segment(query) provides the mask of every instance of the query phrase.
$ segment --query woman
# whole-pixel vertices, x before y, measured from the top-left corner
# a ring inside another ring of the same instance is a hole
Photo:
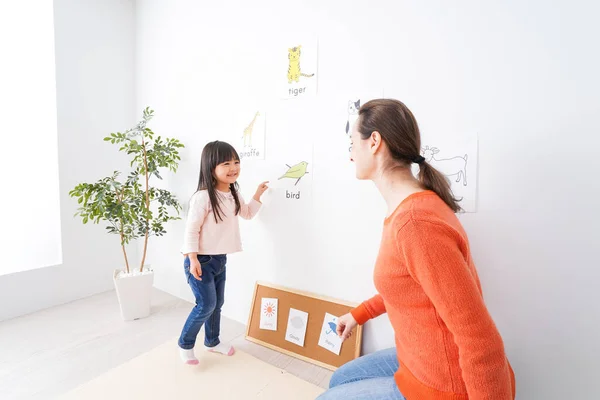
[[[484,303],[479,280],[470,252],[467,236],[455,214],[460,208],[445,177],[426,162],[420,154],[420,134],[416,120],[408,108],[397,100],[382,99],[371,101],[362,106],[353,132],[351,157],[356,166],[357,179],[372,180],[385,200],[388,210],[384,223],[382,240],[374,272],[374,281],[378,294],[339,319],[337,330],[342,339],[347,340],[355,326],[387,312],[395,333],[396,347],[359,358],[339,368],[332,377],[329,390],[321,396],[320,400],[337,399],[480,400],[513,400],[515,396],[514,375],[506,356],[502,339]],[[410,173],[413,162],[419,164],[418,180]]]

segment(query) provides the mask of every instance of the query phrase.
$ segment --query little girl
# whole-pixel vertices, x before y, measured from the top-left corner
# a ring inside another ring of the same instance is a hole
[[[221,309],[224,299],[227,254],[242,251],[238,215],[245,219],[253,218],[261,206],[260,198],[268,187],[266,182],[260,183],[251,201],[247,205],[238,191],[237,179],[240,173],[240,161],[237,152],[230,144],[217,140],[206,145],[202,152],[200,174],[197,192],[192,196],[185,228],[184,243],[182,251],[185,257],[184,268],[188,283],[195,297],[196,303],[185,324],[178,342],[182,361],[192,365],[199,364],[194,354],[196,338],[203,324],[205,325],[205,337],[204,344],[207,350],[231,356],[234,352],[233,346],[219,343]]]

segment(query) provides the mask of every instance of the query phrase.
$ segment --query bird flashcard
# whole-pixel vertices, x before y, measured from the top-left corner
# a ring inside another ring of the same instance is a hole
[[[287,208],[295,204],[302,207],[311,203],[312,195],[312,184],[315,174],[315,167],[313,161],[313,147],[311,142],[297,142],[292,146],[279,149],[273,159],[269,160],[267,165],[268,171],[267,179],[269,182],[270,194],[270,198],[278,203]]]
[[[282,179],[286,178],[295,180],[294,186],[296,186],[305,175],[309,173],[307,170],[308,162],[303,161],[299,163],[292,166],[286,164],[287,168],[288,168],[286,172],[281,176],[277,179]]]

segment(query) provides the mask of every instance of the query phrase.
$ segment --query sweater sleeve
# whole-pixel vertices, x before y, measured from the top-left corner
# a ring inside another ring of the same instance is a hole
[[[199,191],[193,195],[191,199],[185,226],[183,245],[181,250],[182,254],[195,253],[199,253],[199,234],[209,210],[209,200],[206,191]]]
[[[375,296],[359,305],[359,306],[350,311],[352,315],[359,325],[363,325],[369,320],[377,317],[386,312],[385,304],[381,295],[377,294]]]
[[[258,212],[261,207],[261,203],[257,202],[253,197],[247,204],[241,194],[237,193],[240,201],[240,211],[239,215],[243,218],[247,220],[252,219]]]
[[[510,371],[502,339],[486,307],[477,281],[468,264],[468,246],[460,234],[444,224],[429,221],[411,220],[399,230],[397,238],[398,250],[404,255],[410,275],[419,283],[435,308],[439,316],[452,334],[459,351],[459,363],[470,400],[512,400],[513,391]]]

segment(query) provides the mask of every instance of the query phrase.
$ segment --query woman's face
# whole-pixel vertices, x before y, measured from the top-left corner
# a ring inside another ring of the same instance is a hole
[[[371,138],[363,140],[358,129],[358,125],[359,121],[357,120],[354,124],[351,137],[351,152],[350,156],[352,161],[355,163],[356,175],[356,179],[363,180],[370,179],[374,169],[374,160],[371,143],[372,142]]]

